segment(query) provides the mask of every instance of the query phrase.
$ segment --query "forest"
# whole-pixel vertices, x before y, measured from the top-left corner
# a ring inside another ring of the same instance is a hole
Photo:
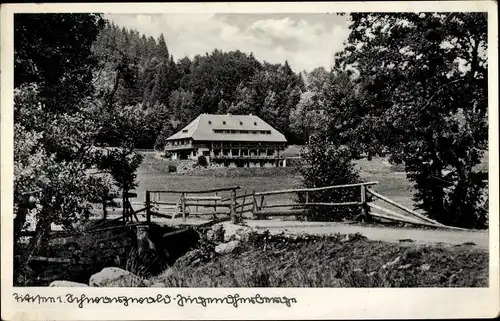
[[[311,101],[320,89],[328,74],[322,66],[310,72],[295,73],[286,60],[279,64],[258,61],[251,53],[247,54],[239,51],[225,52],[216,49],[209,53],[196,55],[192,60],[187,57],[173,57],[162,34],[158,39],[108,23],[99,34],[92,47],[100,66],[95,73],[96,87],[103,92],[107,90],[113,92],[113,97],[117,112],[128,116],[138,127],[135,144],[136,148],[161,148],[166,138],[189,123],[201,113],[222,114],[228,113],[257,115],[285,134],[290,143],[302,144],[307,141],[309,127],[303,121],[301,114],[311,107]]]

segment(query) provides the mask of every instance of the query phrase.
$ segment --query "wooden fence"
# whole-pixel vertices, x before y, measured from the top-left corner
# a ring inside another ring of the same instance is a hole
[[[306,188],[256,192],[255,191],[250,194],[241,195],[236,197],[234,201],[242,200],[241,204],[235,205],[236,212],[241,218],[245,213],[250,213],[250,218],[254,218],[274,216],[305,216],[307,219],[311,214],[310,207],[353,206],[359,206],[363,215],[368,217],[368,205],[366,195],[366,187],[377,184],[379,182],[362,182],[360,183],[350,184],[313,188]],[[360,188],[359,199],[341,203],[329,202],[310,202],[310,196],[311,193],[336,189],[341,189],[343,188]],[[295,202],[271,204],[266,203],[266,196],[285,194],[297,194],[302,192],[304,196],[304,202]],[[279,210],[269,210],[276,207]],[[225,202],[227,199],[223,199]]]
[[[184,222],[189,215],[200,216],[208,215],[216,219],[218,215],[228,215],[234,223],[238,223],[238,218],[236,214],[236,191],[240,189],[239,185],[232,187],[220,188],[205,190],[176,190],[154,191],[146,191],[146,198],[144,204],[146,208],[146,222],[151,223],[151,216],[173,219],[180,216]],[[164,195],[176,195],[173,201],[171,196],[165,200],[161,200]],[[230,197],[226,198],[222,197],[224,193],[229,193]],[[208,209],[213,210],[203,211],[199,209]]]
[[[459,230],[467,230],[465,229],[451,226],[447,226],[429,218],[406,207],[376,192],[367,187],[366,192],[374,197],[403,211],[402,214],[375,204],[372,202],[368,202],[367,205],[368,216],[375,218],[384,220],[423,226]]]

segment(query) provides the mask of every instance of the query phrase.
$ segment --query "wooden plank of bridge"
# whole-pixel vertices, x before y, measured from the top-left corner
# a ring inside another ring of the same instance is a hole
[[[306,215],[310,215],[310,210],[306,209],[301,209],[297,210],[292,210],[272,211],[265,211],[261,210],[256,212],[255,215],[257,216],[261,216],[265,217],[270,216],[295,216],[299,215],[302,216]]]
[[[404,211],[410,214],[419,219],[427,222],[433,224],[443,226],[446,226],[425,216],[411,210],[380,194],[376,192],[369,188],[366,190],[371,194],[380,199]]]

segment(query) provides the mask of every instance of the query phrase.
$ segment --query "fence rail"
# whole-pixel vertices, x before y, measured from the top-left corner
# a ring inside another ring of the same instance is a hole
[[[173,219],[180,216],[185,223],[188,215],[203,216],[213,216],[216,220],[218,215],[227,215],[233,223],[239,223],[244,217],[249,218],[276,216],[302,216],[310,220],[313,208],[322,207],[360,207],[360,213],[359,217],[363,217],[367,222],[376,219],[431,227],[461,230],[467,230],[462,228],[447,226],[410,209],[373,190],[371,186],[379,183],[375,181],[320,187],[277,190],[247,193],[236,195],[237,190],[240,190],[240,186],[235,186],[202,190],[158,190],[146,191],[146,197],[145,202],[129,202],[127,197],[135,197],[136,193],[118,194],[112,194],[107,197],[123,197],[123,216],[109,221],[124,220],[139,221],[137,214],[145,211],[146,223],[151,223],[152,217],[159,217]],[[336,189],[346,189],[349,188],[359,188],[359,199],[343,202],[323,202],[315,200],[311,195],[316,192],[325,192]],[[282,194],[302,194],[302,202],[282,202],[267,204],[266,197]],[[373,202],[373,198],[378,199],[397,208],[400,212],[385,208]],[[177,200],[161,200],[159,196],[165,194],[177,195]],[[139,210],[133,210],[132,205],[143,205]],[[230,195],[223,197],[224,191]],[[191,207],[195,207],[196,211],[192,212]],[[104,219],[105,217],[106,209],[104,205]],[[200,212],[199,208],[206,209]]]

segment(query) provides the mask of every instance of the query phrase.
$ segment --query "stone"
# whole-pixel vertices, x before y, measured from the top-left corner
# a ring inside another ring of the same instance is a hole
[[[250,235],[253,231],[254,230],[250,227],[236,224],[232,224],[231,222],[224,222],[222,224],[224,231],[224,241],[227,242],[233,240],[248,241]]]
[[[396,257],[393,261],[388,262],[381,267],[384,269],[386,269],[395,265],[399,263],[401,259],[401,257],[400,256]]]
[[[219,254],[225,254],[233,252],[239,245],[240,243],[240,241],[236,240],[234,240],[227,243],[222,243],[216,246],[215,248],[215,252]]]
[[[88,285],[86,284],[69,281],[63,280],[57,280],[50,283],[49,287],[88,287]]]
[[[165,287],[165,284],[164,284],[160,282],[154,282],[154,283],[150,285],[150,287],[161,288]]]
[[[143,287],[147,286],[147,282],[145,280],[131,272],[121,269],[117,267],[108,267],[95,274],[90,277],[89,284],[92,287]]]
[[[422,271],[426,271],[430,270],[431,265],[429,264],[422,264],[424,265],[420,266],[420,270]]]
[[[212,242],[216,243],[220,243],[224,241],[224,228],[222,224],[215,224],[207,233],[207,239]]]

